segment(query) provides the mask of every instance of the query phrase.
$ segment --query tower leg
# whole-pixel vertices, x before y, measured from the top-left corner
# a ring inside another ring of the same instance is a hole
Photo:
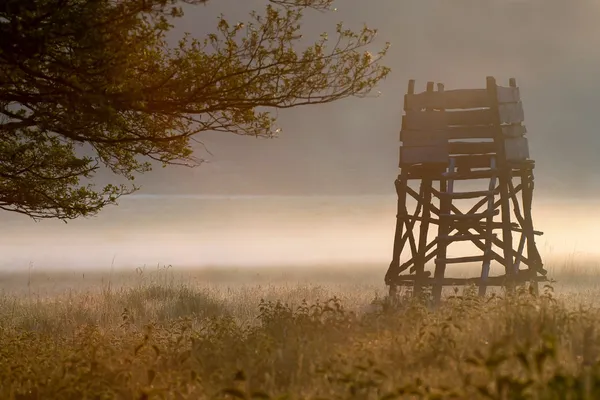
[[[404,231],[404,227],[407,222],[407,214],[406,199],[407,195],[406,191],[407,179],[407,174],[403,169],[395,183],[396,190],[398,198],[397,203],[397,217],[394,241],[393,254],[391,262],[385,277],[385,282],[390,288],[389,293],[391,297],[396,295],[397,291],[397,288],[392,279],[397,276],[400,265],[400,260],[403,246],[402,239]]]
[[[419,241],[418,244],[417,253],[415,256],[415,278],[414,295],[419,297],[422,292],[422,281],[425,277],[425,262],[427,247],[428,232],[431,214],[432,186],[432,182],[431,178],[426,178],[421,181],[421,190],[422,196],[420,200],[422,203],[422,215],[420,225]]]
[[[522,171],[521,179],[523,188],[522,189],[522,196],[525,227],[523,227],[527,242],[527,256],[530,262],[529,271],[531,279],[530,284],[535,295],[539,295],[538,283],[536,279],[538,273],[543,267],[540,255],[535,244],[535,238],[532,215],[532,204],[534,183],[533,180],[533,171],[529,169]]]
[[[513,254],[513,246],[511,222],[509,186],[508,182],[511,177],[511,172],[510,168],[507,164],[503,133],[501,127],[499,111],[498,111],[495,125],[497,126],[495,140],[498,158],[497,163],[499,182],[500,199],[502,222],[503,262],[506,272],[508,287],[510,292],[514,286],[514,275],[515,277]],[[487,77],[487,89],[489,97],[492,101],[491,109],[495,110],[499,109],[497,87],[494,77]]]
[[[438,260],[436,260],[434,276],[434,283],[432,293],[434,304],[437,307],[441,301],[443,286],[442,282],[445,274],[448,242],[445,240],[438,239],[437,250],[437,256]],[[447,219],[440,219],[438,231],[438,238],[444,238],[450,235],[450,227]],[[447,196],[442,196],[440,199],[440,214],[450,214],[451,208],[451,199]],[[440,193],[446,193],[448,190],[448,184],[447,180],[443,179],[440,182]]]
[[[494,237],[493,228],[493,213],[495,200],[493,194],[496,188],[496,177],[494,174],[490,179],[488,190],[490,192],[488,200],[486,222],[486,227],[484,232],[485,236],[484,261],[483,260],[481,275],[479,290],[479,296],[485,296],[487,289],[487,281],[490,269],[492,256],[492,242]],[[496,168],[496,159],[492,156],[490,167],[492,170]]]

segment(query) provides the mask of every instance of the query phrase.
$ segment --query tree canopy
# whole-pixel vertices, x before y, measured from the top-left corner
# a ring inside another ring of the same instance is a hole
[[[183,7],[198,5],[208,0],[2,0],[0,5],[0,209],[22,213],[34,218],[58,218],[64,220],[95,214],[104,206],[137,189],[134,183],[135,174],[149,171],[153,163],[195,165],[201,162],[193,155],[193,142],[199,133],[210,131],[257,136],[271,136],[277,130],[272,110],[333,102],[347,97],[367,95],[390,71],[379,62],[389,48],[387,44],[374,54],[367,51],[377,32],[366,27],[358,31],[348,30],[340,23],[332,40],[325,33],[315,42],[299,51],[303,13],[308,9],[332,12],[332,0],[266,0],[263,12],[251,12],[246,23],[231,23],[222,15],[213,33],[201,38],[184,35],[175,46],[167,44],[166,35],[183,15]],[[94,176],[100,168],[107,168],[115,174],[127,178],[129,184],[98,187],[92,183]]]

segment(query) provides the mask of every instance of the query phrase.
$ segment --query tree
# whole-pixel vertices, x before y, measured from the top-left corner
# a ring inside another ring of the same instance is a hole
[[[197,6],[207,0],[0,0],[0,209],[22,213],[34,218],[57,218],[65,220],[96,214],[101,208],[138,189],[133,182],[136,174],[149,171],[153,163],[194,166],[200,163],[191,150],[197,134],[208,130],[255,136],[272,136],[275,131],[275,120],[270,110],[332,102],[351,96],[366,96],[388,73],[389,69],[379,64],[389,45],[374,55],[364,49],[373,42],[376,32],[368,28],[355,32],[337,24],[337,36],[330,46],[327,34],[301,52],[296,50],[304,11],[309,8],[324,12],[332,10],[332,0],[270,0],[263,15],[252,11],[248,23],[231,24],[222,16],[214,33],[200,39],[185,35],[176,46],[168,46],[165,35],[183,14],[182,3]],[[101,167],[129,180],[127,185],[96,187],[91,180]]]

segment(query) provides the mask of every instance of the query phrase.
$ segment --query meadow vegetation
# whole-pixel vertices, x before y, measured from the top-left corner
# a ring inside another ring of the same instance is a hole
[[[4,292],[0,297],[0,399],[211,399],[215,398],[374,399],[600,399],[600,312],[592,303],[575,300],[570,294],[555,295],[549,285],[536,298],[525,288],[511,297],[498,292],[480,300],[473,288],[451,291],[445,303],[437,310],[429,309],[425,303],[402,297],[397,302],[384,298],[384,286],[361,280],[334,285],[332,276],[315,283],[277,281],[257,272],[253,282],[249,278],[228,284],[225,276],[204,274],[200,283],[187,276],[176,280],[166,269],[152,275],[140,269],[136,277],[121,285],[116,274],[87,288],[80,284],[51,294],[41,294],[40,288],[48,283],[46,278],[26,276],[25,292],[15,293],[16,283],[4,275]],[[80,275],[80,281],[97,279]]]

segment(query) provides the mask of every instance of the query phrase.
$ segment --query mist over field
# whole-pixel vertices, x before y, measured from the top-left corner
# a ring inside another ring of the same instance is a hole
[[[6,271],[27,270],[30,265],[37,269],[58,269],[79,270],[120,268],[131,269],[143,266],[171,265],[178,269],[212,266],[261,267],[265,266],[340,265],[356,266],[373,265],[374,274],[382,277],[391,259],[397,201],[394,196],[311,196],[304,197],[266,196],[179,196],[134,195],[123,199],[118,207],[109,207],[97,217],[64,223],[57,221],[43,221],[35,223],[23,217],[4,214],[4,221],[11,226],[0,235],[1,269]],[[600,218],[600,202],[541,199],[534,201],[534,219],[537,228],[546,234],[536,239],[546,263],[556,266],[567,262],[580,262],[589,265],[590,260],[600,260],[600,249],[597,245],[597,222]],[[463,250],[457,245],[450,248],[450,252]]]

